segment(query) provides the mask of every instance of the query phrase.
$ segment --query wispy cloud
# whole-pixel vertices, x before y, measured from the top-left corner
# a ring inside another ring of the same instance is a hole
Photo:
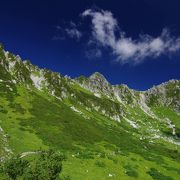
[[[68,37],[77,39],[78,40],[82,37],[82,33],[76,28],[66,28],[65,31],[68,36]]]
[[[106,47],[110,48],[113,54],[117,57],[117,61],[123,63],[135,63],[133,64],[141,63],[144,59],[148,57],[155,58],[161,55],[166,54],[171,54],[176,52],[180,50],[180,38],[172,37],[168,29],[163,29],[161,33],[158,37],[153,37],[147,34],[140,34],[138,39],[134,39],[131,37],[127,37],[125,32],[121,30],[116,19],[114,18],[112,13],[109,11],[100,10],[98,11],[91,9],[86,9],[82,14],[83,17],[90,16],[92,19],[92,35],[93,39],[99,46]]]
[[[97,58],[95,59],[102,57],[102,53],[100,49],[95,48],[93,49],[89,49],[85,51],[85,55],[88,59],[92,59]]]
[[[78,27],[74,22],[70,21],[67,26],[67,27],[56,26],[56,29],[57,33],[53,38],[53,40],[65,40],[66,38],[70,38],[78,40],[82,37],[82,33],[78,28]]]

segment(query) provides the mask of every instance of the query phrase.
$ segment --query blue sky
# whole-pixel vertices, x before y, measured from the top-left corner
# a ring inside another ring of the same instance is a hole
[[[180,13],[179,9],[180,5],[180,1],[176,0],[106,0],[78,0],[74,1],[64,0],[42,1],[44,0],[34,1],[7,0],[1,2],[0,21],[0,42],[4,43],[5,49],[19,55],[24,59],[29,59],[32,63],[44,68],[50,69],[72,77],[76,77],[82,75],[88,76],[97,71],[103,74],[111,84],[119,84],[123,83],[134,89],[144,90],[161,83],[170,79],[180,79],[180,20],[179,22]]]

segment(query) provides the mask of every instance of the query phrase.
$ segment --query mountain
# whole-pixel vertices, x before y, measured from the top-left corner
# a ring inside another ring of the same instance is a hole
[[[14,154],[29,154],[40,149],[47,149],[51,148],[65,152],[68,158],[63,165],[63,175],[68,175],[73,179],[104,179],[133,179],[180,179],[180,116],[180,80],[172,80],[152,88],[146,91],[138,91],[131,89],[126,85],[111,85],[102,74],[96,72],[89,77],[81,76],[74,79],[46,69],[41,69],[34,65],[29,60],[23,60],[19,57],[5,50],[1,44],[0,49],[0,154],[1,162]]]

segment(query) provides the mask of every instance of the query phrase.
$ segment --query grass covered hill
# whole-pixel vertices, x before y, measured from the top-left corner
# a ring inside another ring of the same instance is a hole
[[[34,162],[40,156],[34,152],[53,149],[66,155],[67,160],[63,162],[62,170],[58,177],[62,179],[68,178],[77,180],[112,179],[161,179],[176,180],[180,179],[180,80],[172,80],[142,92],[131,89],[124,85],[112,85],[106,80],[104,76],[97,72],[89,77],[82,76],[74,79],[46,69],[40,69],[26,60],[23,60],[18,56],[6,51],[0,45],[0,155],[0,161],[4,164],[9,158],[18,154],[23,155],[22,159]],[[19,179],[24,179],[22,175]],[[1,175],[4,176],[2,171]]]

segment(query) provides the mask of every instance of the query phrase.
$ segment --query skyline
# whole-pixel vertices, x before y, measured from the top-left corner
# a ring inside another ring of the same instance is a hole
[[[162,7],[162,1],[157,2],[153,1],[120,1],[107,2],[97,1],[83,1],[79,0],[77,4],[71,3],[70,7],[68,1],[55,1],[52,3],[49,1],[45,2],[41,1],[37,2],[33,1],[29,2],[18,1],[15,3],[3,2],[3,9],[0,13],[1,17],[0,41],[4,44],[6,50],[19,55],[24,59],[29,59],[33,64],[42,68],[46,68],[74,78],[83,75],[88,76],[95,72],[101,72],[111,84],[126,84],[131,88],[139,90],[144,90],[171,79],[180,79],[180,63],[179,59],[180,51],[180,24],[178,20],[180,13],[177,8],[180,3],[177,0],[172,3],[170,1],[164,2]],[[130,7],[133,7],[130,12],[126,12]]]

